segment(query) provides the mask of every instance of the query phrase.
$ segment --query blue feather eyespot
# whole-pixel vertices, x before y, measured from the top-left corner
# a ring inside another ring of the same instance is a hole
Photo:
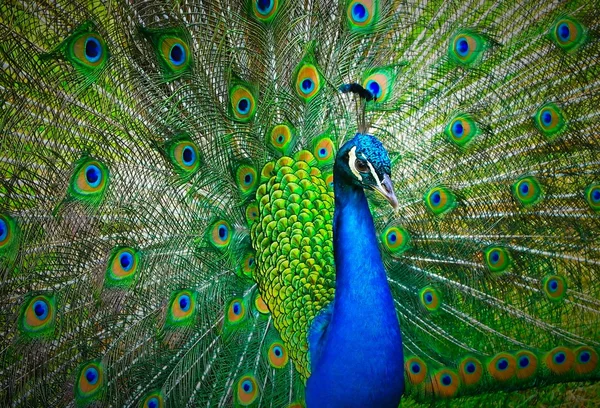
[[[307,102],[314,98],[321,88],[321,77],[315,65],[304,60],[295,70],[294,81],[297,95],[303,100]]]
[[[532,352],[525,350],[517,352],[515,356],[517,361],[516,372],[517,377],[522,380],[528,379],[534,375],[537,369],[537,363],[538,359],[536,355]]]
[[[471,386],[479,383],[481,379],[483,373],[483,369],[481,363],[477,358],[473,357],[467,357],[460,361],[459,368],[459,372],[462,382],[467,386]]]
[[[243,406],[247,406],[253,403],[257,399],[259,394],[259,390],[258,385],[254,376],[250,374],[243,376],[238,380],[236,388],[236,397],[237,403]]]
[[[457,375],[453,370],[447,369],[442,369],[435,374],[432,380],[433,390],[436,395],[445,398],[452,397],[456,395],[458,391],[460,386],[460,382]]]
[[[173,36],[164,36],[161,40],[160,46],[161,56],[170,70],[174,73],[178,73],[188,67],[191,61],[189,57],[189,48],[186,42],[185,42],[180,38]]]
[[[568,286],[566,281],[564,277],[557,275],[547,275],[542,281],[542,288],[544,293],[548,299],[553,302],[557,302],[561,301],[565,298],[567,291]]]
[[[69,40],[70,44],[67,49],[67,57],[74,65],[78,69],[83,73],[87,74],[102,67],[107,60],[108,56],[108,49],[102,37],[96,33],[87,32],[77,35]]]
[[[384,244],[384,248],[394,255],[399,255],[403,253],[410,248],[410,235],[407,230],[401,227],[392,226],[387,228],[382,232],[381,236],[381,240]]]
[[[491,272],[496,273],[501,273],[506,271],[510,268],[512,264],[512,260],[509,253],[505,248],[498,246],[492,246],[487,248],[484,252],[484,259],[487,267]]]
[[[0,256],[17,242],[17,233],[16,235],[17,227],[16,223],[12,218],[7,215],[0,213]]]
[[[600,184],[596,183],[592,183],[586,188],[585,193],[585,197],[588,204],[592,210],[596,211],[600,211]]]
[[[567,126],[563,111],[554,103],[549,103],[542,106],[533,117],[535,126],[549,139],[551,140],[566,130]]]
[[[592,348],[587,346],[583,346],[574,350],[575,359],[573,367],[574,371],[578,374],[587,374],[593,371],[597,368],[598,362],[598,353]]]
[[[523,177],[519,179],[513,184],[512,189],[513,195],[518,202],[524,207],[529,207],[533,206],[541,201],[543,197],[543,190],[538,180],[534,177],[529,176],[527,177]]]
[[[413,385],[417,385],[423,382],[427,376],[427,366],[423,360],[418,357],[412,357],[405,360],[405,371],[410,381]]]
[[[268,22],[272,21],[277,13],[279,8],[279,0],[252,0],[252,10],[254,15],[259,21]]]
[[[515,357],[510,354],[506,353],[499,353],[490,360],[487,366],[488,371],[491,376],[495,379],[499,381],[506,381],[514,376],[516,369],[516,362]]]
[[[139,262],[140,255],[135,249],[128,247],[117,247],[112,250],[108,263],[105,275],[104,287],[116,287],[127,288],[134,282]]]
[[[259,180],[258,181],[257,173],[255,168],[249,165],[244,164],[238,167],[235,174],[236,180],[237,185],[243,197],[249,197],[254,192]]]
[[[238,276],[244,276],[252,279],[255,268],[256,268],[255,255],[253,252],[249,252],[244,255],[240,266],[238,269]]]
[[[267,353],[268,360],[270,365],[274,368],[282,368],[286,366],[289,360],[289,358],[287,350],[283,343],[279,341],[274,341],[269,347]]]
[[[450,59],[456,63],[465,66],[472,66],[479,62],[484,52],[488,47],[488,41],[482,36],[474,32],[468,31],[461,31],[453,37],[449,45],[448,54]]]
[[[352,0],[348,2],[347,11],[347,18],[349,26],[352,31],[365,31],[371,29],[378,19],[379,7],[379,0]]]
[[[324,134],[316,139],[313,143],[313,151],[314,157],[317,161],[319,165],[325,165],[332,164],[335,159],[335,145],[333,139],[328,134]]]
[[[273,127],[269,133],[267,139],[271,146],[276,150],[284,154],[288,154],[291,149],[294,139],[294,133],[293,129],[290,125],[286,124],[280,124]]]
[[[362,84],[363,87],[371,92],[377,102],[383,103],[387,101],[392,94],[395,80],[395,76],[391,68],[382,67],[369,70],[363,75]]]
[[[76,163],[75,171],[71,177],[68,191],[70,196],[91,204],[98,204],[103,196],[109,181],[109,172],[105,165],[99,161],[84,158]]]
[[[430,286],[428,286],[420,290],[419,295],[420,300],[423,307],[427,310],[431,312],[436,312],[440,310],[441,304],[441,296],[439,292],[434,288]]]
[[[587,30],[577,21],[571,18],[565,17],[557,20],[550,31],[550,37],[558,47],[567,52],[571,52],[576,50],[586,42],[587,38]]]
[[[210,230],[209,238],[209,242],[218,249],[223,249],[227,248],[230,243],[232,230],[228,222],[224,220],[220,220],[213,224]]]
[[[557,347],[552,350],[546,354],[545,361],[546,366],[555,374],[564,374],[569,372],[575,361],[575,356],[572,350],[566,347]]]
[[[190,140],[187,136],[183,135],[167,143],[166,150],[169,159],[173,166],[175,171],[181,176],[186,179],[195,173],[200,168],[200,155],[199,150],[196,144]]]
[[[246,306],[242,298],[236,298],[231,300],[227,307],[226,314],[227,323],[232,324],[240,323],[245,320],[246,314]]]
[[[256,110],[256,98],[254,89],[250,85],[243,83],[237,83],[229,90],[230,106],[234,119],[239,122],[248,122],[254,117]]]
[[[456,199],[453,193],[448,189],[442,186],[438,186],[431,189],[425,193],[424,197],[424,201],[428,209],[436,216],[440,216],[452,210],[456,205]]]
[[[49,336],[54,332],[56,309],[54,296],[48,295],[39,295],[35,296],[28,296],[22,306],[20,314],[19,324],[19,328],[22,334],[31,338],[37,338]]]
[[[445,128],[445,133],[448,140],[460,147],[464,147],[468,145],[479,132],[477,124],[469,115],[463,114],[459,114],[452,119]]]
[[[166,324],[171,327],[180,326],[192,326],[195,320],[197,297],[197,293],[190,290],[174,291],[171,295],[169,306],[167,313],[167,319]]]
[[[76,389],[76,400],[80,403],[86,404],[94,400],[98,399],[102,392],[104,383],[103,368],[100,362],[94,361],[82,365],[79,371],[78,380],[75,387]]]
[[[158,390],[150,393],[144,398],[142,406],[144,408],[163,408],[164,406],[164,400],[160,390]]]

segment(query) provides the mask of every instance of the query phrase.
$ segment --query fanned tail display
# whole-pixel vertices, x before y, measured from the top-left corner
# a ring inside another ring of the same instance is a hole
[[[401,405],[409,406],[456,397],[447,404],[474,406],[507,403],[517,405],[598,404],[600,321],[600,2],[512,1],[257,0],[35,1],[7,0],[0,9],[0,406],[240,406],[305,407],[305,387],[320,353],[318,345],[332,315],[336,286],[336,251],[359,249],[360,233],[343,244],[334,239],[334,164],[343,144],[366,133],[376,136],[387,150],[398,209],[367,190],[376,236],[401,330],[405,389]],[[380,310],[366,310],[376,320]]]

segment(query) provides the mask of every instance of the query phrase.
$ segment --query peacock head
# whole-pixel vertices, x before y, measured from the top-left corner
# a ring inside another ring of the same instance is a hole
[[[350,140],[343,145],[336,156],[334,177],[344,183],[375,191],[382,195],[392,206],[396,210],[398,206],[398,201],[395,195],[392,182],[390,177],[391,173],[391,162],[387,152],[382,143],[375,136],[358,133]]]

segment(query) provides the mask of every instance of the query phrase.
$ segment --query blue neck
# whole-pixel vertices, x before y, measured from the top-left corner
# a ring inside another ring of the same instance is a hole
[[[336,290],[331,319],[322,340],[317,361],[313,361],[312,372],[307,384],[307,406],[362,406],[397,407],[404,388],[402,339],[393,301],[377,242],[375,229],[364,191],[360,188],[335,180],[335,207],[333,228],[334,236],[334,254],[336,269]]]

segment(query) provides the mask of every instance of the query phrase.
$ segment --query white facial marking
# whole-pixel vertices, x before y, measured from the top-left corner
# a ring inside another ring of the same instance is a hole
[[[362,181],[362,177],[360,173],[361,172],[358,172],[355,166],[356,158],[356,146],[353,146],[349,152],[349,165],[350,169],[355,176],[356,176],[359,181]]]
[[[368,160],[367,163],[370,169],[371,174],[373,177],[377,182],[378,186],[382,191],[384,190],[382,186],[381,181],[378,176],[374,168]]]

